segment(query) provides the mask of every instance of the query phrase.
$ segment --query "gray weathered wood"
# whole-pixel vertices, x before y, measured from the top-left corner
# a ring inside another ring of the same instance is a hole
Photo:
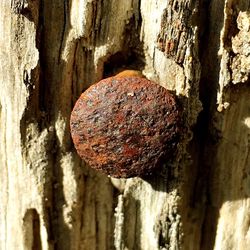
[[[0,4],[0,100],[0,249],[73,249],[141,249],[145,250],[170,249],[246,249],[250,244],[249,222],[250,218],[250,108],[250,52],[250,5],[248,0],[201,1],[193,0],[108,0],[104,1],[96,0],[2,0]],[[184,132],[175,159],[166,163],[160,171],[149,177],[125,179],[113,179],[89,169],[77,156],[72,144],[69,131],[69,117],[74,103],[82,91],[98,80],[127,68],[141,70],[146,77],[175,92],[183,109]]]

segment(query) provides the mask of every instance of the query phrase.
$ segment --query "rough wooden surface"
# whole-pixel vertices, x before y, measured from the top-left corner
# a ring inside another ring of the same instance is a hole
[[[250,194],[250,141],[249,38],[250,8],[248,0],[203,1],[189,0],[120,0],[106,0],[63,0],[5,0],[0,2],[0,106],[0,249],[102,249],[193,249],[246,249],[250,244],[249,226]],[[69,131],[69,117],[74,103],[84,89],[100,79],[125,68],[133,68],[142,71],[144,75],[176,93],[183,108],[183,120],[186,131],[179,146],[176,159],[172,162],[167,162],[157,174],[146,178],[113,179],[90,170],[77,156],[72,144]]]
[[[206,164],[210,169],[208,176],[208,183],[207,210],[205,216],[205,223],[203,241],[203,249],[245,249],[249,248],[250,242],[249,226],[250,204],[250,161],[249,154],[250,144],[249,140],[250,132],[249,120],[250,114],[250,90],[249,85],[250,67],[250,29],[249,25],[250,19],[250,2],[244,1],[226,1],[218,6],[217,1],[212,4],[212,8],[222,10],[223,8],[224,16],[218,17],[219,11],[215,12],[211,18],[215,20],[210,23],[212,32],[210,32],[208,46],[217,43],[218,61],[213,63],[213,67],[217,68],[216,72],[213,72],[209,80],[213,80],[215,89],[210,104],[210,111],[211,115],[208,133],[212,136],[206,139],[207,146],[205,147],[206,157],[211,159]],[[212,62],[213,55],[211,55],[210,62]],[[214,105],[217,99],[217,106]],[[219,113],[215,110],[216,106]]]

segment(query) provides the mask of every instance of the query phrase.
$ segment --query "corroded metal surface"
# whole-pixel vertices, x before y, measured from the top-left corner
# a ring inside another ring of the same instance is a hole
[[[179,139],[179,112],[174,97],[164,88],[159,85],[144,78],[136,77],[112,77],[103,80],[93,85],[82,94],[76,103],[71,115],[71,122],[70,120],[72,138],[76,149],[81,158],[85,160],[92,168],[102,171],[114,177],[126,177],[138,176],[150,173],[158,165],[161,160],[172,156]]]

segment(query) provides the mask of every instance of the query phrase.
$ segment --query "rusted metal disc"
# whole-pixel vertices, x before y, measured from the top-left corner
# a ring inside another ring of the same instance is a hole
[[[115,177],[130,177],[144,175],[152,172],[152,169],[156,168],[161,160],[171,157],[179,140],[179,113],[175,99],[166,89],[155,83],[144,78],[136,77],[112,77],[103,80],[93,85],[84,92],[77,101],[71,115],[71,122],[70,120],[72,138],[76,149],[81,158],[85,160],[92,168],[100,170],[109,175]]]

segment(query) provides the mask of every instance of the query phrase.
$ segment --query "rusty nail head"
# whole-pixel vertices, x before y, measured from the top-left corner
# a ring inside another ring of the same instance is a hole
[[[151,173],[159,164],[162,159],[167,159],[173,155],[179,140],[180,125],[179,112],[174,96],[161,86],[145,78],[134,76],[127,76],[119,75],[117,76],[104,79],[88,88],[80,97],[77,101],[73,109],[70,122],[72,138],[76,149],[81,158],[85,160],[92,168],[99,170],[113,177],[122,178],[145,175]]]

